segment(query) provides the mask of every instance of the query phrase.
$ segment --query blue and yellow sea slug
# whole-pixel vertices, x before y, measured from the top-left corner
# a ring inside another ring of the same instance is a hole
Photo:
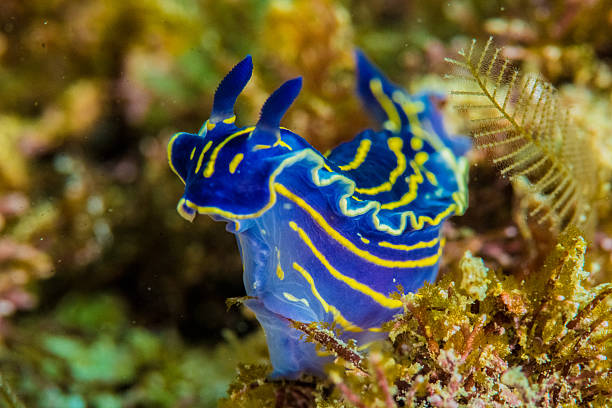
[[[411,95],[385,78],[361,53],[357,51],[358,92],[365,106],[382,125],[382,131],[366,130],[324,156],[297,134],[280,126],[280,120],[301,90],[301,77],[287,81],[269,97],[255,126],[237,128],[234,110],[235,101],[251,77],[252,62],[250,57],[245,58],[222,80],[215,94],[211,116],[198,133],[178,133],[169,141],[168,152],[170,167],[185,184],[185,191],[177,206],[180,215],[191,221],[198,212],[228,223],[228,230],[236,235],[244,266],[244,283],[250,299],[247,303],[265,330],[275,377],[295,378],[302,373],[320,374],[326,359],[317,355],[314,345],[300,340],[300,333],[291,327],[287,318],[303,322],[335,322],[345,339],[352,338],[362,344],[386,336],[379,326],[401,310],[402,303],[389,295],[400,285],[408,292],[435,278],[444,242],[441,232],[442,222],[451,215],[464,213],[467,203],[467,162],[463,155],[469,146],[463,138],[451,138],[444,129],[440,113],[428,94]]]

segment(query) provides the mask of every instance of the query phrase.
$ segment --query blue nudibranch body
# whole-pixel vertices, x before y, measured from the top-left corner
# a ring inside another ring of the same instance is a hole
[[[343,338],[357,340],[360,345],[385,336],[380,326],[401,310],[402,302],[390,296],[400,284],[406,291],[413,291],[435,278],[444,241],[441,232],[442,222],[451,215],[464,213],[467,203],[467,162],[463,155],[470,145],[465,138],[449,136],[444,129],[440,113],[428,93],[411,95],[385,78],[361,53],[357,52],[357,90],[365,106],[382,125],[382,131],[366,130],[324,157],[299,135],[280,126],[280,120],[301,89],[301,77],[288,81],[268,97],[256,126],[239,128],[235,124],[234,103],[250,78],[252,71],[251,57],[244,58],[221,82],[216,92],[210,118],[197,134],[178,133],[168,143],[169,164],[186,186],[177,211],[189,221],[199,212],[230,223],[227,229],[236,235],[244,266],[244,282],[247,294],[252,297],[247,303],[265,330],[275,377],[295,378],[302,373],[321,374],[324,363],[330,359],[318,355],[314,345],[300,340],[300,333],[291,327],[286,318],[304,322],[334,322],[343,332]]]

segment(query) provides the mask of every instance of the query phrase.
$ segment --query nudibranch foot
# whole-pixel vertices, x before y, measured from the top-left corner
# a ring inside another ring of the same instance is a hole
[[[463,155],[470,146],[465,139],[447,134],[433,93],[412,95],[390,81],[359,52],[357,52],[357,91],[366,109],[380,122],[381,130],[365,130],[349,142],[342,143],[325,158],[298,134],[280,126],[281,119],[299,93],[302,81],[298,78],[288,81],[276,90],[265,103],[256,126],[237,127],[233,105],[252,74],[251,57],[245,58],[224,78],[216,92],[211,115],[197,134],[178,133],[169,141],[168,154],[171,168],[185,184],[185,191],[177,207],[179,214],[190,222],[199,212],[228,223],[228,230],[236,235],[244,267],[244,283],[247,295],[254,297],[247,302],[265,331],[275,378],[297,378],[303,373],[322,375],[330,357],[319,355],[315,346],[302,340],[302,334],[291,326],[288,319],[305,323],[318,322],[331,324],[340,329],[342,341],[354,340],[362,346],[373,340],[386,338],[380,326],[402,310],[402,302],[392,295],[400,286],[411,292],[435,279],[444,243],[441,228],[445,218],[465,212],[467,204],[467,162]]]

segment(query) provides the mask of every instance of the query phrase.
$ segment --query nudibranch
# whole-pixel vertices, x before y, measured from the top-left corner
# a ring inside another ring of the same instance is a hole
[[[380,326],[401,311],[402,302],[391,295],[401,285],[405,291],[415,291],[425,282],[435,279],[444,242],[441,232],[442,222],[451,215],[464,213],[467,203],[467,163],[464,154],[469,147],[466,137],[449,137],[444,127],[441,114],[430,93],[412,95],[391,82],[358,51],[356,55],[357,69],[357,91],[367,109],[382,125],[380,131],[366,130],[324,156],[297,134],[280,126],[280,120],[299,93],[303,80],[296,78],[285,82],[266,100],[256,126],[237,127],[233,106],[252,75],[252,61],[250,55],[238,63],[221,82],[215,94],[211,116],[197,133],[178,133],[171,138],[168,147],[169,165],[186,186],[177,208],[180,215],[191,222],[198,212],[228,223],[228,231],[236,234],[244,268],[243,280],[250,299],[246,302],[264,328],[273,369],[272,377],[295,378],[304,373],[320,375],[329,357],[319,356],[314,345],[301,340],[301,333],[292,328],[287,318],[302,322],[327,322],[341,329],[343,339],[354,339],[361,345],[386,336]]]

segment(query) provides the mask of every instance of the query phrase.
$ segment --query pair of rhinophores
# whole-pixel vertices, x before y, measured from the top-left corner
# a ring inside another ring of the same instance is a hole
[[[413,291],[435,278],[444,242],[441,232],[442,222],[451,215],[464,213],[467,203],[467,162],[463,155],[470,146],[465,138],[449,136],[444,128],[441,115],[430,93],[411,95],[391,82],[360,53],[356,52],[358,93],[367,109],[382,125],[382,131],[366,130],[336,148],[326,157],[318,152],[302,137],[280,125],[280,120],[299,93],[302,81],[298,78],[287,81],[270,96],[263,106],[259,120],[255,126],[237,128],[233,108],[237,98],[252,75],[252,61],[248,55],[221,82],[215,94],[211,116],[197,134],[177,133],[168,144],[169,164],[185,185],[185,191],[177,206],[179,214],[191,222],[198,212],[228,223],[228,230],[236,235],[244,267],[244,283],[249,299],[246,303],[264,328],[274,371],[272,377],[296,378],[303,373],[319,375],[330,358],[319,355],[315,346],[300,339],[301,333],[291,327],[287,318],[302,322],[327,322],[340,328],[344,340],[355,339],[360,347],[386,336],[380,326],[401,311],[402,302],[389,295],[397,291],[399,285],[406,291]]]

